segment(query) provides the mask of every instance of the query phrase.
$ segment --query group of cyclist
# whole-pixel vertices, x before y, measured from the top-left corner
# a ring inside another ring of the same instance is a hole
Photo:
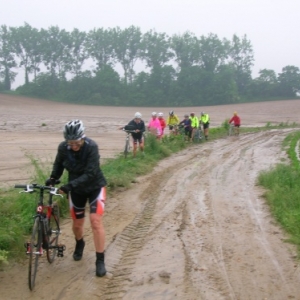
[[[98,146],[95,141],[85,136],[85,129],[81,120],[73,120],[65,124],[64,129],[64,140],[58,146],[57,153],[50,176],[46,181],[46,186],[54,186],[57,181],[62,175],[65,169],[68,173],[68,183],[63,185],[59,189],[59,193],[67,195],[69,202],[70,210],[73,222],[72,227],[75,239],[75,248],[73,254],[73,259],[77,261],[81,260],[85,246],[84,233],[85,206],[89,201],[90,211],[90,222],[92,227],[96,258],[96,276],[103,277],[106,273],[104,258],[105,235],[102,218],[104,211],[106,196],[106,180],[100,166],[100,158]],[[168,126],[171,134],[177,134],[177,127],[182,125],[185,133],[189,140],[192,140],[196,130],[203,126],[204,134],[207,141],[208,137],[209,123],[210,119],[208,113],[202,112],[199,119],[194,112],[184,115],[184,119],[180,121],[173,111],[170,111],[166,122],[162,113],[153,112],[147,126],[148,131],[155,135],[159,140],[164,134],[164,130]],[[125,126],[120,128],[130,127],[133,141],[133,155],[136,156],[137,148],[138,144],[142,153],[144,153],[144,141],[143,134],[146,130],[145,124],[140,113],[136,112],[133,119]],[[235,112],[229,123],[233,123],[238,130],[240,126],[240,119]]]
[[[199,119],[193,111],[189,114],[185,114],[183,120],[179,122],[178,118],[174,113],[174,111],[170,111],[169,114],[168,122],[169,128],[174,134],[178,134],[178,129],[181,125],[184,129],[185,135],[186,135],[188,140],[191,141],[193,140],[195,135],[196,131],[200,129],[201,131],[201,126],[203,127],[204,135],[206,140],[208,140],[210,118],[208,114],[204,112],[201,112]],[[176,122],[174,121],[177,120]]]

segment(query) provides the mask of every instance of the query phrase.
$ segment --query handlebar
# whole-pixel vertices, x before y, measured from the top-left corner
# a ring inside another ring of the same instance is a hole
[[[44,190],[49,190],[49,193],[55,196],[58,196],[63,197],[62,195],[58,193],[59,188],[54,187],[50,186],[47,186],[35,184],[26,184],[28,185],[21,184],[17,184],[13,187],[16,188],[21,188],[25,190],[19,192],[22,193],[31,193],[35,191],[35,189]]]
[[[122,130],[127,133],[138,133],[134,130],[127,130],[123,128]]]

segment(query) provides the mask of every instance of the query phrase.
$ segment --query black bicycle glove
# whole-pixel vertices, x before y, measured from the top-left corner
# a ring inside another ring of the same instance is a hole
[[[66,194],[68,194],[71,190],[71,185],[67,184],[68,185],[64,185],[59,188],[59,190],[60,190]]]
[[[54,178],[49,178],[45,181],[45,185],[48,186],[55,186],[56,182],[56,179]]]

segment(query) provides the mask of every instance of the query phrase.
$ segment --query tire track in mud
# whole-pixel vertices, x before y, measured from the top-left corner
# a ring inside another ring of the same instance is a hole
[[[179,164],[165,169],[155,176],[154,181],[152,178],[150,185],[141,193],[144,195],[142,201],[145,202],[143,210],[136,216],[132,223],[128,226],[119,234],[115,237],[113,242],[108,246],[106,252],[110,252],[110,257],[113,257],[108,267],[113,276],[101,289],[102,291],[101,299],[110,300],[114,300],[123,299],[130,285],[130,275],[131,275],[138,256],[143,247],[151,226],[157,200],[162,186],[165,185],[169,178],[168,174],[172,173],[181,166]],[[180,163],[185,166],[185,162]]]
[[[222,164],[216,160],[209,163],[211,178],[206,182],[207,188],[206,202],[209,208],[210,224],[202,233],[206,240],[205,248],[207,248],[206,258],[211,257],[210,269],[214,272],[208,272],[207,282],[214,281],[219,294],[215,294],[203,299],[243,299],[258,299],[272,295],[273,299],[282,299],[288,294],[290,287],[286,283],[278,261],[270,243],[270,239],[265,220],[269,217],[264,210],[263,205],[257,198],[257,194],[252,189],[255,185],[255,180],[260,169],[270,166],[271,161],[266,159],[266,167],[261,161],[262,166],[253,166],[258,156],[255,149],[261,148],[262,153],[267,153],[268,144],[272,144],[278,137],[278,132],[268,132],[242,137],[237,148],[236,143],[225,145],[222,149]],[[277,279],[283,287],[276,297],[269,288],[264,273],[273,273],[278,274],[281,279]],[[262,259],[271,261],[266,264],[268,271],[263,268]],[[273,158],[278,160],[278,154]],[[261,275],[264,280],[258,279]],[[245,238],[239,236],[240,232]],[[260,287],[259,292],[256,287]],[[273,272],[269,271],[274,268]]]
[[[260,202],[252,198],[246,199],[244,203],[239,203],[240,199],[234,191],[239,188],[235,185],[241,183],[241,189],[252,194],[251,190],[255,185],[254,181],[260,169],[266,168],[273,163],[272,159],[261,163],[261,167],[250,167],[259,154],[255,153],[257,145],[264,150],[268,149],[272,156],[272,144],[279,144],[277,137],[283,133],[273,132],[250,134],[233,141],[227,140],[219,141],[209,144],[201,145],[197,155],[193,149],[185,164],[177,165],[176,172],[167,179],[160,187],[164,186],[167,191],[162,188],[157,200],[155,212],[152,224],[143,246],[150,249],[141,249],[140,256],[145,257],[154,257],[148,252],[160,250],[155,245],[159,241],[171,242],[172,238],[165,238],[166,234],[172,236],[172,228],[176,233],[172,240],[177,240],[176,247],[181,249],[174,256],[181,256],[184,262],[175,263],[168,256],[164,261],[161,257],[160,262],[169,273],[181,276],[181,282],[172,285],[171,278],[168,282],[169,287],[159,287],[155,275],[161,268],[159,264],[153,263],[154,267],[147,265],[143,268],[151,275],[145,276],[140,280],[131,276],[132,281],[136,280],[136,286],[131,284],[130,289],[125,295],[123,299],[130,299],[140,293],[146,298],[147,293],[158,299],[256,299],[264,297],[274,296],[268,276],[272,276],[272,280],[276,281],[278,300],[287,295],[293,297],[290,284],[286,283],[280,273],[289,274],[286,270],[273,269],[276,253],[270,254],[275,251],[269,246],[263,247],[266,241],[263,236],[269,234],[266,228],[260,227],[254,211],[251,211],[251,201]],[[260,220],[269,216],[264,212],[263,205],[259,202]],[[138,256],[134,271],[138,271],[142,259]],[[156,293],[148,287],[153,281],[157,285]],[[252,244],[247,245],[247,238],[255,240]],[[267,261],[266,265],[261,262],[271,256],[271,261]],[[231,180],[232,174],[236,174],[238,180]],[[242,214],[244,209],[250,209],[250,213]],[[278,152],[274,157],[274,162],[278,162]],[[230,198],[237,198],[237,200],[230,204]],[[170,297],[163,296],[163,288]],[[263,239],[257,245],[255,239]],[[281,279],[272,274],[278,272]],[[152,238],[156,240],[150,247]],[[245,231],[245,238],[239,238],[240,233],[243,237]],[[259,276],[263,276],[260,284],[259,280]],[[225,199],[224,203],[217,199]],[[214,149],[215,144],[220,150]],[[282,284],[282,290],[277,289]],[[176,269],[171,266],[177,264]],[[258,285],[260,290],[255,291]],[[260,265],[264,265],[260,271]]]

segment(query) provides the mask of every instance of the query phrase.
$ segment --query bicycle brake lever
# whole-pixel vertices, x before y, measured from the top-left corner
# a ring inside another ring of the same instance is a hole
[[[20,193],[30,193],[34,192],[34,189],[30,186],[32,185],[27,185],[26,187],[26,191],[24,188],[24,190],[19,192]]]
[[[58,188],[51,188],[50,193],[51,194],[55,196],[59,196],[62,197],[64,196],[56,192],[60,189]]]

